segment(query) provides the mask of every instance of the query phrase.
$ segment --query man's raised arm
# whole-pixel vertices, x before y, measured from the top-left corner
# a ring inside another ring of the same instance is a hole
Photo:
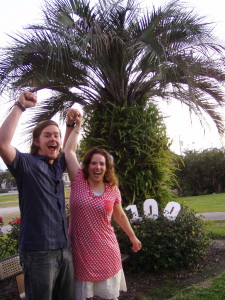
[[[16,154],[16,150],[15,149],[11,144],[11,142],[15,132],[17,126],[21,115],[26,108],[34,107],[36,105],[37,99],[35,94],[30,92],[23,92],[19,97],[18,101],[15,104],[7,117],[3,123],[0,129],[0,155],[5,163],[9,165],[11,165],[14,159]]]

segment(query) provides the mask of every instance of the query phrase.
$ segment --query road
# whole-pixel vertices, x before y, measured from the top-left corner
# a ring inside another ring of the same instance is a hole
[[[210,212],[206,213],[198,213],[195,215],[201,218],[201,219],[208,220],[225,220],[225,212]]]
[[[19,207],[17,206],[14,206],[10,207],[0,208],[0,216],[3,217],[4,217],[4,215],[11,213],[15,213],[19,212]]]
[[[13,195],[18,194],[18,191],[16,190],[14,191],[10,191],[7,193],[0,193],[0,196],[4,196],[7,195],[5,196],[9,195]]]

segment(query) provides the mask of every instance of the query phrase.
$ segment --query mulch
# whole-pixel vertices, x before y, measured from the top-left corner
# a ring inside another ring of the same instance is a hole
[[[3,300],[20,300],[20,298],[18,292],[16,278],[14,277],[12,278],[1,281],[0,282],[0,299]]]
[[[168,284],[168,282],[174,282],[182,288],[188,287],[196,284],[203,285],[208,280],[218,276],[223,272],[225,272],[225,240],[213,240],[208,250],[206,257],[197,265],[193,268],[184,268],[179,270],[171,271],[163,271],[155,273],[142,274],[134,273],[127,273],[125,269],[125,274],[127,285],[128,292],[122,293],[119,300],[138,300],[144,298],[142,296],[153,295],[155,290],[156,294],[164,284]],[[155,299],[160,299],[156,297]],[[141,295],[139,299],[139,295]]]
[[[207,281],[210,278],[215,277],[222,273],[225,269],[225,240],[216,240],[212,242],[209,248],[207,255],[204,260],[200,263],[193,269],[184,269],[173,271],[164,271],[160,273],[141,274],[131,273],[126,272],[126,269],[124,270],[127,283],[128,292],[124,293],[121,293],[120,300],[139,300],[138,294],[147,295],[151,290],[159,288],[163,285],[164,282],[168,282],[168,280],[174,280],[179,281],[179,284],[184,287],[203,282]],[[0,300],[20,300],[17,291],[16,278],[11,278],[0,282]],[[93,299],[101,299],[96,297]]]

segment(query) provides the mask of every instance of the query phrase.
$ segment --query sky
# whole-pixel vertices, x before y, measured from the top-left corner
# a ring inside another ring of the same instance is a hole
[[[185,149],[194,150],[192,149],[200,150],[214,147],[219,148],[225,146],[225,138],[220,137],[212,121],[208,119],[208,125],[202,127],[197,117],[190,115],[188,109],[180,104],[176,101],[173,101],[168,105],[160,103],[159,108],[165,118],[164,120],[167,128],[167,134],[170,138],[172,144],[170,148],[180,155]],[[10,39],[7,35],[12,33],[19,32],[29,24],[40,23],[41,17],[41,10],[44,0],[13,0],[7,1],[1,0],[0,21],[0,47],[4,47]],[[225,41],[225,20],[224,16],[225,6],[225,2],[218,0],[185,0],[186,6],[194,9],[200,15],[206,17],[209,22],[215,22],[215,28],[214,32],[220,39]],[[12,144],[20,150],[25,152],[29,151],[28,145],[24,143],[24,141],[20,133],[26,124],[28,116],[28,112],[24,112],[21,119],[15,134]],[[166,2],[162,0],[140,0],[142,6],[151,9],[153,4],[156,8]],[[1,98],[0,121],[0,126],[7,114],[8,104],[2,104],[8,101],[7,97]],[[44,98],[44,92],[38,92],[38,99]],[[0,169],[5,169],[5,166],[0,157]]]

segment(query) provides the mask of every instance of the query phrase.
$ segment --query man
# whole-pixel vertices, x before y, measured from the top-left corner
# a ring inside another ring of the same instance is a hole
[[[21,215],[20,238],[19,249],[20,247],[20,258],[24,273],[26,300],[74,300],[74,288],[72,258],[69,246],[69,240],[67,231],[64,190],[62,175],[66,166],[65,161],[64,154],[59,155],[61,148],[61,134],[57,123],[51,120],[40,122],[33,131],[33,139],[31,147],[31,153],[22,153],[12,146],[11,142],[21,115],[25,110],[36,105],[37,101],[36,95],[30,92],[24,92],[20,96],[6,119],[3,123],[0,129],[0,154],[12,174],[16,180],[19,193],[19,203]],[[73,127],[68,126],[65,139],[69,134]]]

